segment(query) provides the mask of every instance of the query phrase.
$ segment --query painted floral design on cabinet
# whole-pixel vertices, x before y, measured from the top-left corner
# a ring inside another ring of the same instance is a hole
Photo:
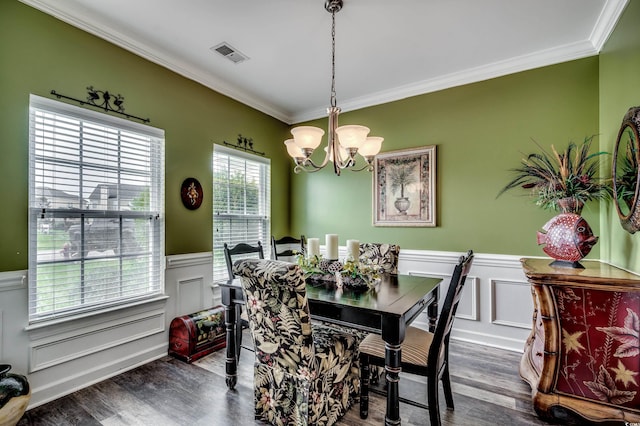
[[[640,305],[640,293],[627,293],[566,287],[554,287],[561,330],[561,348],[559,362],[559,371],[556,389],[560,392],[597,401],[636,409],[640,411],[640,321],[639,317]]]

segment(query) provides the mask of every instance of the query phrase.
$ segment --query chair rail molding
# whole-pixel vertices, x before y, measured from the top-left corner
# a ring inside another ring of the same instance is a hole
[[[16,271],[0,272],[0,292],[27,288],[27,271],[26,270],[22,271]]]
[[[212,252],[200,252],[198,253],[193,253],[174,255],[166,256],[166,269],[186,268],[196,266],[208,265],[212,263]]]

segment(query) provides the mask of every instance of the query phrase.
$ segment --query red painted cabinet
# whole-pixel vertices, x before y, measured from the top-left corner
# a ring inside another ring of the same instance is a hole
[[[598,261],[583,261],[584,269],[550,267],[550,259],[525,259],[521,260],[525,274],[531,284],[534,306],[532,331],[526,343],[520,366],[520,376],[532,386],[532,398],[535,410],[542,418],[566,420],[583,418],[592,421],[614,420],[640,423],[640,276]]]

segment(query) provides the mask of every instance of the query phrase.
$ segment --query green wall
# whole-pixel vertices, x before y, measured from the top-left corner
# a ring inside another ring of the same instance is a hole
[[[639,82],[640,56],[640,2],[631,0],[600,54],[600,122],[601,142],[604,149],[613,151],[618,132],[624,115],[629,108],[640,105],[640,86]],[[640,272],[640,242],[638,233],[632,235],[624,231],[620,224],[615,207],[603,211],[602,220],[603,235],[607,237],[602,239],[601,252],[602,259],[633,271]]]
[[[496,199],[497,192],[511,179],[508,169],[518,166],[523,154],[537,149],[531,138],[548,147],[552,144],[563,147],[571,139],[581,141],[584,137],[598,133],[598,57],[592,57],[406,99],[341,115],[339,124],[362,124],[371,128],[371,134],[385,137],[382,152],[429,145],[437,145],[437,228],[372,227],[372,175],[364,172],[358,173],[345,172],[339,177],[327,170],[309,175],[295,175],[292,180],[292,231],[323,239],[325,233],[338,233],[341,244],[352,238],[362,241],[398,243],[402,248],[453,251],[464,251],[469,248],[484,253],[527,255],[545,255],[536,243],[536,232],[555,214],[537,208],[524,192],[507,193]],[[583,215],[591,225],[595,234],[599,236],[599,204],[586,205]],[[598,257],[599,245],[595,245],[589,257]],[[326,128],[326,120],[318,120],[315,124]]]
[[[213,142],[234,141],[238,133],[254,139],[257,149],[265,151],[272,161],[272,231],[276,234],[290,233],[321,237],[326,233],[339,233],[341,245],[350,237],[364,241],[393,241],[408,249],[462,251],[472,247],[476,252],[523,255],[545,255],[535,241],[535,233],[554,214],[536,208],[528,197],[516,191],[496,198],[496,194],[509,179],[508,169],[517,166],[523,155],[535,149],[531,137],[548,147],[599,133],[601,148],[611,151],[621,118],[629,106],[638,105],[637,69],[640,64],[639,5],[631,2],[599,58],[593,57],[506,76],[342,114],[339,124],[363,124],[371,127],[371,134],[385,137],[383,152],[429,145],[437,145],[437,227],[431,228],[372,227],[372,174],[345,172],[339,178],[329,169],[313,174],[294,175],[281,141],[288,137],[288,125],[16,1],[0,2],[0,178],[5,184],[0,192],[7,208],[0,210],[0,271],[27,269],[28,107],[29,92],[48,97],[51,90],[83,99],[88,85],[123,94],[127,113],[151,118],[151,125],[166,130],[166,251],[167,255],[211,250],[211,155]],[[637,237],[622,232],[611,204],[588,204],[583,214],[601,240],[589,255],[639,270]],[[189,211],[180,204],[179,193],[181,181],[193,175],[203,183],[206,199],[200,210]],[[311,123],[326,129],[326,118]]]
[[[288,159],[281,145],[288,132],[288,126],[273,118],[228,98],[102,40],[14,0],[3,0],[0,4],[0,180],[3,184],[0,193],[4,208],[0,210],[0,271],[19,270],[28,268],[28,106],[30,92],[48,98],[51,90],[80,99],[86,98],[86,86],[122,94],[125,98],[124,106],[127,113],[152,119],[150,125],[166,130],[166,255],[212,250],[211,161],[213,143],[235,142],[238,134],[253,138],[256,148],[272,160],[272,187],[288,189],[290,177]],[[200,209],[192,212],[183,207],[179,195],[181,182],[188,177],[196,177],[202,183],[205,197]],[[279,234],[288,232],[289,191],[274,190],[272,196],[273,232]]]

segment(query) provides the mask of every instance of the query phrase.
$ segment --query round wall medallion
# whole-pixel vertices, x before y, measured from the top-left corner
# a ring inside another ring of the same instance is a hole
[[[203,199],[203,192],[202,187],[198,180],[194,178],[188,178],[183,181],[181,188],[181,198],[184,205],[187,209],[194,210],[200,207],[202,203]]]

